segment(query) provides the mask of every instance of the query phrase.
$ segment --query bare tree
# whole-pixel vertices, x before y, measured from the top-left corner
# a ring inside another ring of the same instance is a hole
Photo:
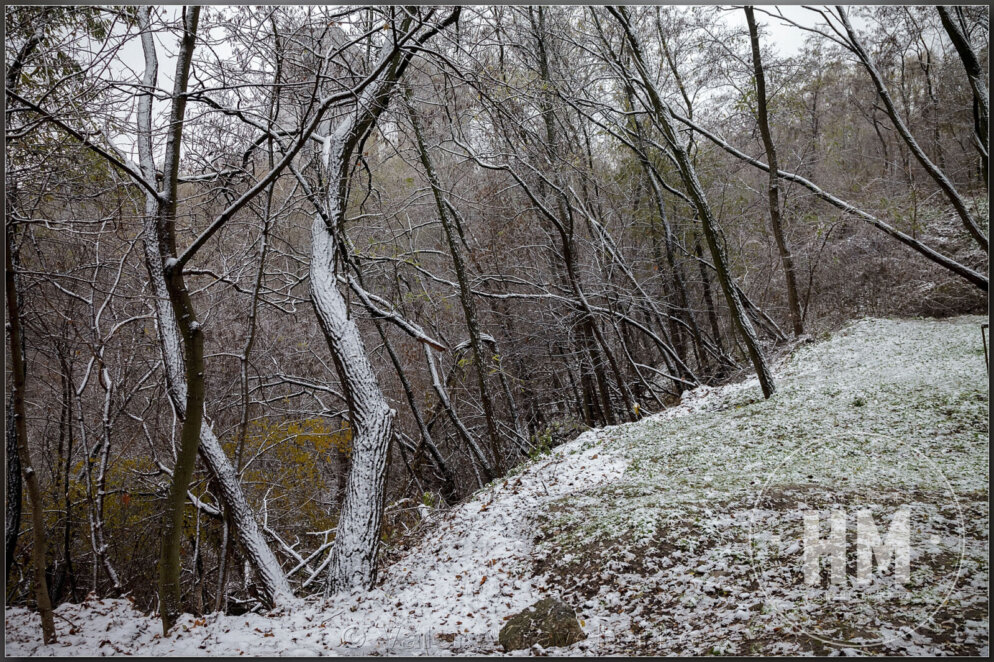
[[[957,20],[953,20],[948,7],[938,5],[936,9],[943,25],[958,54],[966,72],[971,87],[976,115],[975,122],[975,145],[980,155],[985,186],[988,185],[989,132],[989,96],[984,77],[984,73],[967,33],[963,28],[964,23],[962,7],[953,7]]]
[[[385,470],[394,412],[386,403],[354,320],[349,317],[347,304],[338,289],[335,268],[345,212],[346,195],[354,152],[384,110],[413,54],[400,48],[409,40],[422,44],[441,29],[458,19],[459,7],[439,23],[425,28],[435,11],[429,10],[423,17],[417,8],[405,8],[392,30],[401,37],[389,47],[385,46],[372,74],[368,77],[372,82],[357,99],[354,113],[342,120],[334,129],[328,128],[322,159],[322,167],[330,184],[323,214],[316,215],[312,227],[310,278],[311,298],[348,399],[354,433],[353,459],[329,567],[328,587],[332,592],[370,586],[375,579],[375,565],[383,507]]]
[[[644,88],[652,106],[653,117],[666,140],[667,144],[677,163],[685,186],[697,209],[706,240],[709,246],[720,283],[730,310],[735,327],[744,340],[765,397],[770,397],[776,389],[753,326],[747,314],[728,267],[725,252],[717,234],[717,222],[707,201],[706,196],[684,147],[677,138],[670,110],[661,100],[644,62],[639,42],[632,30],[624,7],[609,7],[608,11],[616,18],[623,29],[633,54],[633,60]]]
[[[790,248],[784,235],[781,213],[781,205],[779,193],[779,169],[776,151],[770,128],[765,75],[761,58],[759,36],[752,6],[744,7],[749,28],[757,95],[757,118],[770,169],[768,191],[771,226],[780,256],[785,278],[789,311],[795,336],[803,334],[803,327],[797,289],[793,259]]]
[[[847,12],[840,6],[836,6],[839,18],[848,36],[847,46],[858,58],[870,76],[887,113],[899,134],[917,160],[944,193],[959,216],[964,226],[980,247],[987,253],[989,247],[989,241],[977,224],[961,195],[942,170],[931,161],[919,145],[900,116],[883,79],[848,19]]]

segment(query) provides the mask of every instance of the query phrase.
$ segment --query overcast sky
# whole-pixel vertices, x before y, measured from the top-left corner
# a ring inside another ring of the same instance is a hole
[[[763,43],[771,45],[783,56],[791,56],[800,51],[806,38],[810,34],[792,26],[787,25],[761,12],[756,12],[756,21],[760,28],[760,34],[764,36]],[[800,24],[813,26],[818,18],[816,14],[797,5],[783,5],[778,7],[786,17]],[[732,25],[741,25],[744,29],[746,25],[745,12],[738,8],[734,11],[724,12],[726,22]],[[770,11],[775,11],[775,6],[763,7]],[[853,18],[857,25],[860,23]]]
[[[786,25],[761,12],[757,12],[756,19],[764,34],[764,45],[768,44],[774,47],[781,55],[788,56],[799,52],[806,38],[809,34],[792,26]],[[157,35],[158,39],[160,65],[159,70],[159,85],[167,89],[171,86],[172,72],[175,62],[170,56],[175,50],[175,43],[165,43],[161,40],[162,35]],[[780,9],[785,16],[801,24],[813,26],[820,17],[798,5],[779,5]],[[133,70],[140,73],[143,63],[142,51],[139,40],[134,39],[125,46],[125,56]],[[736,10],[723,12],[724,20],[730,25],[745,27],[745,17],[738,5],[726,5],[730,9]],[[163,18],[170,19],[179,18],[180,5],[167,5],[157,8]],[[857,17],[851,17],[855,26],[860,27],[863,22]],[[776,6],[765,6],[772,12]]]
[[[764,46],[771,46],[783,56],[790,56],[799,52],[810,33],[785,24],[762,12],[756,12],[756,19],[761,31]],[[176,42],[175,35],[168,32],[155,33],[159,63],[158,86],[162,89],[171,89],[175,63]],[[123,45],[118,72],[129,70],[136,78],[140,78],[144,63],[142,47],[139,39],[133,38]],[[798,5],[779,5],[780,10],[786,17],[803,25],[813,26],[821,19],[818,15]],[[720,13],[727,25],[745,29],[746,23],[744,13],[739,5],[723,5],[729,10]],[[178,21],[181,5],[159,5],[156,10],[161,19]],[[167,101],[157,99],[153,104],[153,112],[157,115],[167,110]],[[134,145],[128,143],[128,136],[119,136],[118,147],[133,153]],[[866,23],[854,15],[850,18],[858,29]],[[214,49],[222,58],[225,54],[223,44],[217,44]],[[767,10],[774,11],[777,6],[764,6]]]

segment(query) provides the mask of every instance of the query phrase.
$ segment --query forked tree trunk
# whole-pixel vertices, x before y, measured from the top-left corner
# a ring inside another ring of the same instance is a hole
[[[311,300],[341,379],[349,405],[353,435],[352,466],[347,479],[344,499],[329,564],[327,589],[331,592],[370,587],[375,580],[376,564],[385,494],[386,464],[391,436],[391,423],[395,412],[388,406],[366,354],[360,333],[338,288],[335,272],[339,235],[343,231],[348,182],[353,153],[385,109],[412,56],[411,52],[385,46],[376,68],[382,73],[359,95],[354,110],[334,127],[329,127],[322,156],[322,166],[330,185],[325,209],[313,219],[310,273]],[[413,28],[418,10],[411,7],[395,33],[405,39],[425,24],[419,20]],[[413,40],[421,45],[443,28],[457,20],[460,12],[458,7],[439,23],[423,32]]]
[[[185,106],[184,95],[194,43],[198,9],[193,8],[187,21],[175,81],[176,87],[171,115],[172,124],[164,167],[166,201],[147,195],[144,229],[146,264],[155,296],[157,327],[165,368],[168,393],[177,415],[183,422],[180,447],[174,472],[160,558],[160,611],[163,621],[164,632],[168,632],[179,609],[179,546],[188,485],[198,453],[203,459],[219,488],[220,496],[230,514],[235,533],[260,583],[262,598],[272,606],[293,600],[293,594],[278,562],[266,543],[241,488],[235,471],[210,427],[203,424],[204,388],[203,339],[191,300],[182,278],[182,271],[168,269],[176,252],[173,224],[175,219],[179,149]],[[151,134],[151,95],[145,94],[139,100],[139,151],[142,173],[147,181],[156,181]],[[143,43],[146,61],[144,83],[151,87],[157,79],[157,56],[149,28],[150,14],[145,9]]]
[[[187,388],[178,449],[165,510],[159,564],[159,610],[165,636],[181,612],[181,565],[180,554],[188,487],[194,471],[202,426],[205,391],[203,335],[181,269],[171,269],[168,262],[175,254],[175,228],[180,148],[186,99],[185,95],[196,37],[200,8],[183,9],[183,34],[178,55],[164,165],[163,201],[151,201],[160,258],[165,258],[165,282],[169,301],[180,333]],[[150,165],[151,150],[146,150],[145,166]]]

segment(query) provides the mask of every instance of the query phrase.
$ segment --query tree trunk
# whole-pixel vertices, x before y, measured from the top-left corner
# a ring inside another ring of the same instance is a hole
[[[9,583],[10,571],[13,561],[20,529],[22,506],[22,488],[21,471],[17,441],[16,420],[14,413],[13,396],[11,391],[6,410],[5,476],[6,480],[5,537],[5,578]]]
[[[163,190],[166,200],[155,206],[154,222],[156,226],[160,260],[164,260],[165,282],[169,300],[180,333],[187,388],[178,450],[164,516],[159,565],[159,609],[163,627],[163,635],[167,635],[181,612],[181,569],[180,554],[188,487],[194,471],[202,428],[205,392],[203,336],[181,268],[171,268],[170,261],[175,255],[175,228],[180,147],[185,111],[187,83],[194,49],[200,8],[194,7],[183,11],[183,35],[177,60],[170,117],[171,123],[166,146]]]
[[[322,219],[318,217],[313,221],[310,278],[311,299],[348,396],[353,434],[352,441],[352,466],[346,481],[345,495],[329,566],[329,590],[333,592],[372,585],[375,580],[375,563],[380,535],[386,473],[386,463],[394,412],[386,403],[354,320],[349,315],[348,306],[338,289],[334,271],[336,242]],[[342,209],[340,205],[343,200],[335,200],[332,208]],[[340,224],[342,216],[340,212],[333,216]]]
[[[200,424],[196,447],[219,491],[219,496],[231,518],[232,528],[260,584],[263,601],[271,607],[293,600],[293,594],[277,560],[265,541],[242,489],[237,474],[209,425]],[[190,371],[184,363],[183,337],[175,308],[171,302],[174,294],[180,296],[175,281],[171,286],[166,273],[166,262],[175,250],[175,245],[170,249],[158,220],[160,213],[158,200],[149,195],[146,199],[144,238],[146,265],[155,298],[157,329],[163,354],[168,394],[178,417],[185,422],[188,406],[191,374],[203,387],[203,369]],[[143,174],[148,181],[155,181],[155,171],[151,143],[151,95],[142,95],[139,104],[139,149]],[[151,34],[147,29],[142,38],[146,61],[145,84],[153,87],[157,76],[157,60]],[[186,319],[188,333],[194,331],[191,325],[195,318]],[[203,417],[202,392],[197,417]],[[202,346],[194,355],[202,358]],[[173,159],[174,166],[178,168],[178,159]],[[178,146],[178,136],[173,144]],[[149,21],[146,9],[145,20]]]
[[[777,156],[769,124],[765,78],[761,57],[758,32],[752,6],[746,6],[745,11],[749,28],[756,83],[759,127],[770,167],[768,192],[771,226],[780,256],[785,277],[789,311],[795,337],[804,333],[801,315],[792,254],[783,232],[779,194]]]
[[[409,88],[405,93],[405,104],[407,113],[412,125],[415,142],[426,177],[431,187],[439,216],[447,241],[459,285],[460,301],[469,335],[478,387],[485,417],[493,462],[497,475],[503,474],[505,466],[499,435],[497,431],[493,401],[486,380],[487,371],[485,367],[487,363],[478,323],[476,306],[466,272],[465,264],[456,237],[458,218],[450,217],[439,179],[427,149],[419,119],[411,103],[411,94]]]
[[[330,183],[326,208],[313,220],[310,274],[311,299],[347,396],[353,430],[352,466],[346,483],[346,493],[330,558],[327,590],[331,592],[370,587],[374,581],[383,509],[387,458],[391,436],[391,421],[395,413],[387,404],[366,354],[359,331],[337,286],[335,271],[337,244],[343,234],[348,181],[354,150],[364,139],[386,107],[412,56],[411,52],[385,44],[377,65],[378,75],[357,99],[355,109],[333,129],[329,126],[322,157],[322,165]],[[457,20],[460,12],[458,7],[437,25],[421,33],[414,41],[422,44],[443,28]],[[420,21],[412,27],[417,10],[411,9],[395,29],[397,35],[408,35],[410,30],[420,30],[424,24]]]
[[[936,7],[943,25],[959,55],[967,74],[972,89],[976,114],[975,131],[976,139],[974,143],[980,154],[984,184],[988,187],[989,127],[989,98],[983,70],[967,35],[953,19],[947,7],[940,5]],[[962,9],[955,8],[958,18],[962,18]]]
[[[5,277],[12,379],[11,392],[14,432],[19,459],[28,493],[29,508],[32,522],[32,561],[37,605],[41,618],[44,644],[52,644],[56,642],[53,612],[46,577],[46,556],[47,544],[41,491],[33,463],[27,438],[24,392],[26,379],[19,303],[14,262],[14,230],[8,218],[6,230]]]
[[[851,25],[843,8],[839,5],[837,9],[841,21],[848,35],[852,49],[868,72],[887,113],[895,127],[914,156],[943,192],[956,211],[968,232],[986,253],[989,249],[989,241],[975,221],[966,206],[965,202],[950,180],[946,176],[926,155],[900,117],[883,80]]]

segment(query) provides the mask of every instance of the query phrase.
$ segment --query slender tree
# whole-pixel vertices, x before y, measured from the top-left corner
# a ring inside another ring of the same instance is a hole
[[[956,188],[943,171],[930,160],[918,143],[899,114],[883,78],[874,64],[860,38],[853,28],[843,7],[837,5],[836,10],[848,36],[848,47],[857,57],[868,73],[889,117],[898,133],[916,159],[943,192],[959,216],[965,228],[983,250],[987,252],[989,248],[989,241],[980,228],[967,207],[966,202]]]
[[[949,8],[940,5],[935,7],[939,15],[943,26],[958,54],[965,70],[971,87],[976,115],[975,120],[975,145],[980,155],[985,186],[988,186],[989,130],[989,96],[983,69],[966,31],[961,28],[963,21],[963,12],[961,7],[954,7],[953,10],[959,20],[954,20]]]
[[[49,645],[56,642],[54,619],[46,575],[47,538],[45,530],[42,495],[27,436],[25,401],[25,358],[23,353],[22,328],[15,260],[14,230],[9,218],[5,228],[6,243],[5,250],[5,286],[8,334],[12,376],[11,387],[12,408],[19,460],[27,488],[32,527],[32,561],[36,602],[41,618],[44,642]]]
[[[804,332],[797,288],[793,256],[784,234],[781,212],[781,202],[779,192],[779,169],[777,155],[770,128],[765,75],[761,57],[759,36],[752,6],[745,6],[745,11],[750,34],[753,64],[757,96],[757,120],[767,156],[767,162],[770,167],[767,191],[772,231],[777,245],[785,278],[789,311],[794,335],[799,336]]]
[[[727,256],[718,236],[717,223],[685,148],[677,137],[671,112],[661,99],[644,62],[641,45],[632,30],[624,6],[607,8],[609,12],[618,20],[632,50],[634,63],[643,86],[650,100],[652,115],[665,138],[668,148],[673,155],[688,193],[693,201],[712,256],[720,284],[724,293],[735,327],[745,344],[765,397],[769,398],[775,392],[775,385],[754,329],[728,267]]]

